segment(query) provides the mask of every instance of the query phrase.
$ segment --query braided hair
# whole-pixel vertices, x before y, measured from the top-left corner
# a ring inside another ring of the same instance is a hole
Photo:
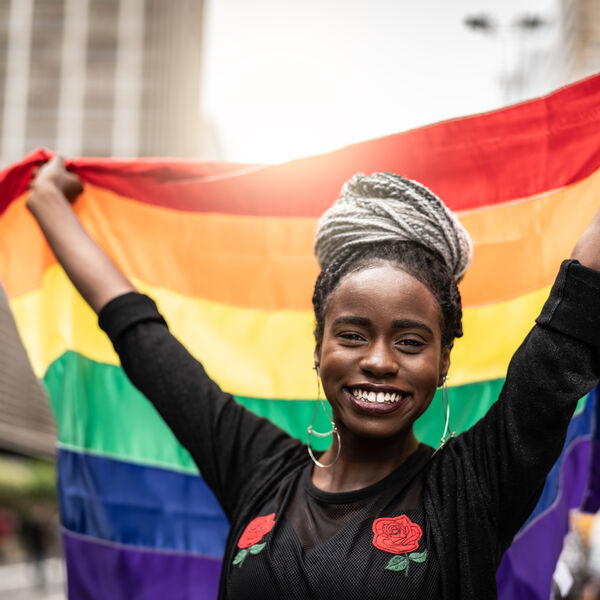
[[[316,282],[313,297],[316,325],[314,333],[318,343],[322,340],[327,301],[345,275],[361,270],[382,261],[390,262],[417,279],[429,289],[438,302],[442,317],[442,347],[450,346],[455,338],[462,336],[462,306],[457,284],[463,277],[472,257],[472,244],[467,232],[454,215],[435,194],[419,183],[394,174],[382,172],[366,176],[359,173],[345,183],[338,199],[323,215],[319,221],[315,243],[315,251],[321,270]]]

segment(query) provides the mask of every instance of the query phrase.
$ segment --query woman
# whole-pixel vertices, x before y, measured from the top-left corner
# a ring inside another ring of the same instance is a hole
[[[416,442],[413,423],[425,411],[448,372],[453,339],[462,334],[460,298],[456,285],[470,261],[470,243],[464,230],[439,199],[421,185],[391,174],[358,175],[344,186],[341,197],[320,222],[316,248],[322,270],[315,287],[315,367],[332,410],[332,446],[320,457],[309,456],[306,447],[268,422],[247,412],[210,380],[199,363],[171,336],[153,301],[139,294],[83,229],[68,204],[81,192],[81,182],[55,158],[40,169],[33,183],[28,205],[69,277],[100,318],[130,379],[152,402],[192,456],[231,522],[220,587],[220,598],[428,598],[479,599],[496,597],[495,571],[506,548],[535,505],[547,473],[558,456],[577,400],[593,388],[599,377],[600,214],[579,241],[570,261],[565,261],[538,322],[512,360],[502,394],[482,421],[436,450]]]

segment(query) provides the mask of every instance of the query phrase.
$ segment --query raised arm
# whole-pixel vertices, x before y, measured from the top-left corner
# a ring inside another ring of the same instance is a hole
[[[456,441],[455,451],[467,457],[473,477],[488,500],[487,512],[501,536],[503,550],[535,506],[547,474],[563,448],[568,426],[578,400],[592,390],[600,378],[600,212],[577,242],[569,261],[564,262],[535,326],[512,358],[499,400],[491,407],[486,416]]]
[[[298,452],[299,443],[269,422],[254,415],[235,402],[232,396],[223,392],[209,377],[200,363],[172,336],[152,299],[136,293],[135,288],[100,247],[89,236],[70,206],[83,189],[81,181],[76,175],[66,170],[61,158],[55,158],[40,168],[33,181],[27,205],[39,224],[58,260],[81,295],[99,315],[100,325],[109,336],[120,358],[123,368],[131,381],[152,403],[184,447],[188,450],[229,517],[241,500],[240,491],[262,460],[286,452]]]
[[[83,190],[82,182],[78,176],[66,170],[62,159],[56,156],[40,168],[31,184],[31,192],[27,201],[27,207],[36,219],[57,259],[80,294],[96,313],[112,299],[126,292],[135,291],[134,286],[121,272],[109,257],[88,234],[71,208],[70,203],[74,202]]]

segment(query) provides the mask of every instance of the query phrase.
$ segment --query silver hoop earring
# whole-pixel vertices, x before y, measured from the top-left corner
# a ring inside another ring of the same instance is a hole
[[[332,429],[328,432],[318,432],[313,430],[312,423],[307,427],[307,447],[310,458],[316,466],[323,468],[329,468],[334,466],[338,461],[341,449],[341,439],[335,423],[331,421]],[[317,437],[324,438],[335,434],[337,442],[337,451],[334,460],[328,464],[321,463],[315,456],[310,445],[310,437],[311,433]]]
[[[318,397],[315,406],[315,410],[311,422],[307,428],[307,436],[306,440],[308,453],[311,459],[316,466],[323,468],[329,468],[334,466],[337,462],[339,458],[341,449],[341,441],[339,432],[335,423],[329,416],[320,392],[319,369],[317,365],[314,368],[317,374],[317,379]],[[334,460],[328,464],[321,463],[315,456],[310,445],[310,438],[311,434],[322,439],[331,436],[335,436],[337,443],[337,451]],[[318,432],[313,429],[313,425],[316,418],[319,405],[323,408],[322,409],[331,425],[331,430],[327,432]]]
[[[442,404],[443,410],[445,414],[445,425],[438,449],[439,450],[451,439],[455,436],[455,431],[450,432],[450,436],[446,437],[448,433],[449,428],[450,416],[450,404],[448,388],[447,384],[448,376],[444,376],[443,380],[442,389]]]

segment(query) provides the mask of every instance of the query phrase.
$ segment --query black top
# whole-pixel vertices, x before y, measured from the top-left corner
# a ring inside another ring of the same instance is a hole
[[[424,445],[387,478],[363,490],[332,495],[314,488],[309,477],[313,469],[304,445],[265,420],[245,410],[208,378],[201,365],[172,337],[151,299],[138,294],[126,294],[112,301],[100,312],[100,325],[107,331],[132,382],[150,399],[194,460],[224,509],[231,525],[223,564],[220,598],[437,598],[471,600],[496,598],[495,572],[504,551],[537,502],[546,475],[562,449],[567,427],[578,399],[591,390],[600,376],[600,320],[599,315],[600,273],[566,260],[535,326],[512,359],[500,398],[474,427],[452,440],[437,454]]]
[[[265,598],[269,599],[292,598],[346,599],[350,600],[414,598],[441,598],[440,568],[435,554],[433,541],[421,500],[422,474],[433,453],[430,447],[423,445],[398,468],[386,478],[367,488],[346,493],[327,493],[315,487],[311,481],[312,462],[304,466],[299,476],[282,481],[273,497],[259,511],[261,515],[274,515],[272,519],[257,523],[256,535],[241,539],[227,585],[229,597],[237,599]],[[258,546],[255,556],[250,549]],[[239,547],[252,544],[248,549]]]

